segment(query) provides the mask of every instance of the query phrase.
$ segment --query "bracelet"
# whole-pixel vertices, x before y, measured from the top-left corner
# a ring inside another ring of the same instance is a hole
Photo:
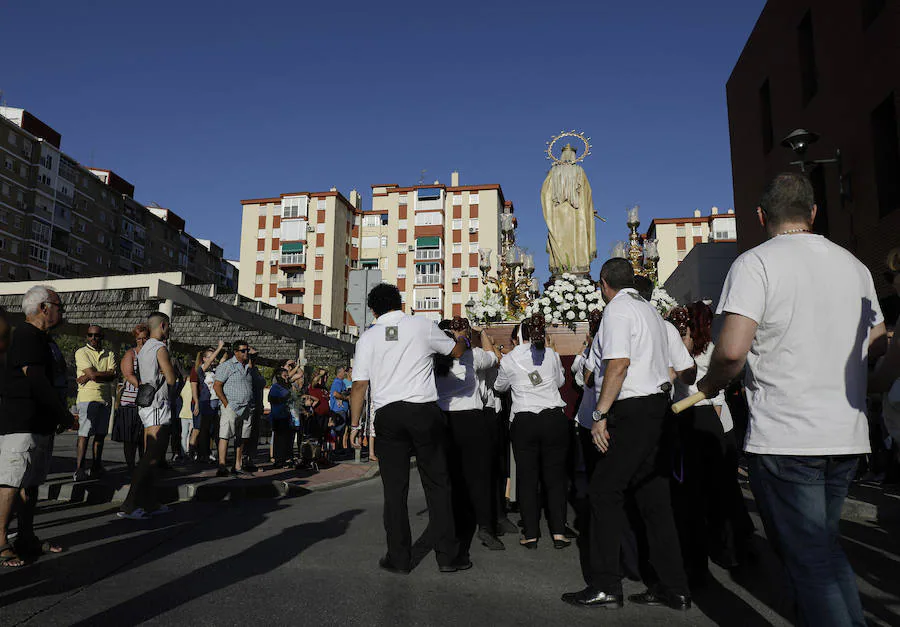
[[[360,425],[352,426],[351,424],[350,430],[353,431],[358,431],[363,427]]]

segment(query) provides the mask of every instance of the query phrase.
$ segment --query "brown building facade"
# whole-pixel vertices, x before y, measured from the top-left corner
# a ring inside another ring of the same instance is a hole
[[[841,168],[834,163],[807,167],[819,208],[815,229],[858,256],[871,269],[880,296],[887,297],[892,291],[882,276],[888,251],[900,243],[900,128],[897,123],[900,106],[900,2],[888,0],[850,0],[823,2],[808,0],[771,0],[766,4],[727,83],[727,92],[735,206],[739,251],[743,251],[762,242],[765,234],[756,217],[757,202],[767,182],[778,172],[796,170],[797,154],[779,144],[793,129],[806,129],[821,135],[809,148],[805,160],[832,159],[840,150]]]

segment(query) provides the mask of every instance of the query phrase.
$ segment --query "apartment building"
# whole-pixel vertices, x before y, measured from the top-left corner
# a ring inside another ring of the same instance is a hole
[[[437,320],[456,315],[464,315],[464,305],[472,298],[477,298],[483,287],[480,280],[479,248],[490,248],[493,269],[497,268],[497,253],[500,247],[499,215],[513,212],[513,204],[505,200],[500,184],[460,186],[459,173],[453,172],[449,187],[439,183],[402,187],[396,184],[372,185],[372,208],[359,214],[353,232],[353,267],[381,269],[383,280],[397,285],[403,297],[405,309]]]
[[[85,168],[60,150],[61,135],[26,110],[0,106],[0,158],[4,162],[0,172],[0,280],[44,279],[177,270],[186,272],[189,282],[213,283],[227,290],[229,271],[234,285],[234,270],[224,261],[222,249],[210,241],[208,247],[186,233],[183,220],[168,222],[135,200],[133,185],[110,170]]]
[[[360,196],[354,189],[349,200],[333,188],[325,192],[302,192],[281,194],[277,197],[242,200],[242,220],[240,254],[239,294],[278,306],[288,312],[303,315],[332,328],[344,329],[349,326],[346,309],[349,274],[351,267],[351,229],[360,204]]]
[[[736,222],[733,209],[729,209],[726,213],[720,213],[717,207],[712,207],[710,215],[704,217],[699,209],[695,211],[693,217],[656,219],[652,220],[645,237],[649,239],[656,239],[660,258],[658,264],[658,282],[663,285],[670,276],[696,245],[708,242],[735,242],[737,238]]]

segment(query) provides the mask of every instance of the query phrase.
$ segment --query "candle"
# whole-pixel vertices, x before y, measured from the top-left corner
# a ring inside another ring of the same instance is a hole
[[[622,241],[617,241],[613,246],[611,250],[610,256],[613,258],[619,257],[620,258],[625,258],[626,256],[625,252],[626,248],[626,242]]]
[[[532,272],[535,268],[534,262],[534,258],[532,254],[526,254],[524,257],[524,268],[526,272]]]
[[[657,240],[653,239],[647,239],[644,243],[644,257],[647,259],[659,259]]]
[[[627,224],[634,224],[639,223],[639,205],[635,205],[627,208]]]
[[[501,232],[507,233],[513,230],[513,214],[501,214],[500,217]]]
[[[491,260],[490,260],[492,249],[488,248],[479,248],[479,268],[486,271],[491,269],[491,265]]]

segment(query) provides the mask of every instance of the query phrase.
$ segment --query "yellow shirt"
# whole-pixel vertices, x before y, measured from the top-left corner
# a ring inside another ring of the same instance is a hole
[[[88,368],[94,368],[98,373],[117,369],[115,356],[111,351],[104,349],[98,351],[87,345],[75,351],[75,362],[76,378],[81,377]],[[99,382],[89,381],[78,386],[77,403],[90,402],[112,403],[115,380],[107,382]]]

